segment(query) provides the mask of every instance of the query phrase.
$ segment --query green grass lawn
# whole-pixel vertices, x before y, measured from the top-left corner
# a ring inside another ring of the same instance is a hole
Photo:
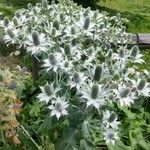
[[[97,3],[102,9],[103,10],[109,11],[110,13],[115,14],[115,13],[119,12],[123,15],[121,16],[128,18],[130,22],[128,24],[128,31],[133,33],[136,32],[147,33],[149,32],[150,34],[150,0],[99,0],[99,2]]]

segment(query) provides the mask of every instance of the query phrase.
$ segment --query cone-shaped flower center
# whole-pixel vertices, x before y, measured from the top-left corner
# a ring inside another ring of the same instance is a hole
[[[137,90],[142,90],[145,86],[146,85],[146,81],[142,79],[141,79],[137,87],[139,89]]]
[[[9,23],[9,19],[6,17],[5,16],[4,21],[3,23],[5,27],[8,27]]]
[[[60,102],[56,102],[58,103],[55,103],[55,109],[60,112],[62,111],[62,107]]]
[[[117,117],[118,116],[114,113],[112,113],[109,118],[108,120],[111,124]]]
[[[17,11],[15,14],[16,17],[19,18],[21,17],[21,14]]]
[[[53,53],[50,53],[49,56],[49,60],[52,66],[53,64],[53,66],[56,65],[57,62],[55,57]]]
[[[108,136],[109,139],[114,139],[114,133],[109,133]]]
[[[54,37],[56,34],[56,28],[54,26],[51,33]]]
[[[76,34],[76,32],[74,27],[71,27],[71,34],[74,35]]]
[[[37,46],[40,45],[39,35],[38,32],[34,31],[32,34],[33,43]]]
[[[75,37],[72,41],[72,46],[75,46],[77,43],[77,39]]]
[[[64,64],[64,67],[67,68],[69,67],[69,62],[67,60]]]
[[[65,55],[69,56],[70,54],[71,56],[71,49],[69,44],[65,44],[64,51],[65,51]]]
[[[13,38],[15,36],[12,30],[10,29],[8,29],[7,32],[10,38]]]
[[[124,57],[124,51],[125,50],[121,49],[119,51],[119,57],[122,58]]]
[[[83,28],[86,30],[89,28],[90,24],[90,18],[89,17],[85,17],[87,18],[85,19]]]
[[[59,29],[59,24],[58,20],[54,20],[53,23],[53,27],[55,27],[58,31]]]
[[[95,70],[94,79],[95,81],[99,81],[101,77],[102,71],[102,67],[99,65],[98,65]]]
[[[123,89],[120,93],[121,98],[126,98],[128,95],[130,91],[130,89],[126,88],[127,89]]]
[[[19,26],[18,20],[15,16],[13,19],[13,23],[15,26]]]
[[[138,53],[139,49],[138,46],[134,46],[132,49],[131,53],[131,57],[136,57]]]
[[[99,89],[98,85],[96,84],[95,83],[92,87],[91,93],[91,97],[92,99],[96,99],[98,97]]]
[[[62,23],[65,19],[65,16],[62,12],[60,15],[60,20]]]
[[[45,91],[48,96],[52,95],[52,92],[49,86],[50,85],[45,85],[44,88]]]
[[[75,83],[79,83],[80,81],[80,77],[78,73],[76,71],[73,76],[73,79]]]

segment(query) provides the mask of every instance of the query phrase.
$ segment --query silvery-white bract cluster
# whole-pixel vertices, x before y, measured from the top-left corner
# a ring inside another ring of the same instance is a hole
[[[121,122],[117,121],[117,115],[113,112],[111,112],[107,110],[103,112],[103,116],[102,120],[103,124],[102,122],[102,128],[104,137],[104,141],[105,140],[107,144],[110,143],[115,144],[115,141],[119,138],[118,133],[118,127],[120,123]]]
[[[55,79],[53,83],[48,83],[41,87],[41,92],[38,96],[39,100],[51,105],[48,107],[51,111],[51,116],[56,116],[58,120],[62,116],[69,114],[68,108],[71,104],[71,99],[65,95],[72,89],[76,89],[76,94],[80,102],[86,104],[86,107],[94,107],[97,111],[102,111],[104,107],[116,102],[121,107],[130,107],[139,96],[150,96],[150,86],[145,79],[145,75],[150,76],[147,70],[144,75],[135,68],[129,66],[144,62],[141,55],[138,47],[134,46],[129,49],[127,44],[131,42],[131,36],[125,32],[125,28],[123,25],[123,20],[119,15],[110,17],[105,13],[101,13],[97,10],[93,11],[89,8],[85,9],[77,5],[71,1],[64,0],[60,0],[58,4],[53,1],[50,6],[46,0],[43,0],[42,3],[37,3],[36,6],[28,5],[28,9],[24,9],[18,10],[12,20],[5,18],[0,22],[0,26],[4,28],[4,39],[7,44],[15,44],[20,47],[24,47],[28,53],[37,57],[42,55],[43,61],[43,67],[48,75],[51,71],[55,75]],[[118,137],[116,128],[118,127],[118,123],[111,112],[107,111],[104,114],[103,125],[104,137],[107,143],[111,142],[113,145]],[[64,77],[65,79],[65,88],[67,88],[63,94],[59,94],[63,88]]]

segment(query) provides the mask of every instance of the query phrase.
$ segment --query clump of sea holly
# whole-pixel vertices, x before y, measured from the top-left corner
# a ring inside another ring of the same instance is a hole
[[[134,100],[141,96],[150,96],[150,87],[143,73],[131,68],[129,64],[144,63],[138,47],[134,46],[130,49],[127,44],[131,42],[130,34],[126,33],[123,24],[125,19],[121,18],[120,15],[110,17],[105,13],[101,13],[98,11],[93,11],[89,8],[86,9],[68,0],[59,0],[58,5],[53,1],[50,6],[47,0],[43,0],[41,4],[37,4],[34,6],[28,5],[28,9],[20,9],[15,13],[15,17],[11,20],[5,18],[0,22],[0,26],[4,29],[4,39],[7,44],[15,44],[20,47],[24,47],[28,53],[42,59],[38,59],[44,64],[40,67],[43,69],[41,75],[47,75],[47,84],[40,86],[41,92],[37,97],[40,102],[45,102],[51,112],[51,117],[56,116],[57,119],[64,118],[77,118],[72,116],[72,109],[85,110],[80,114],[82,119],[87,119],[87,116],[82,114],[88,114],[90,118],[94,117],[93,113],[98,112],[103,114],[102,123],[100,130],[102,129],[102,133],[106,142],[114,144],[118,138],[119,126],[120,123],[115,112],[110,111],[105,109],[110,109],[114,110],[113,103],[121,107],[132,107],[134,104]],[[84,111],[91,111],[91,113],[86,113]]]

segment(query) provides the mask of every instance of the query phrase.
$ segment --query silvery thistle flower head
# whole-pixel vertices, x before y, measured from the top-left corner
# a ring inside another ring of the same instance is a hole
[[[142,59],[143,55],[139,53],[141,52],[140,51],[138,47],[138,45],[137,47],[136,45],[132,47],[130,54],[131,62],[135,63],[139,63],[140,64],[144,63],[144,60]]]
[[[51,111],[51,116],[56,116],[59,121],[59,118],[62,116],[68,115],[68,113],[66,109],[67,109],[69,105],[67,101],[66,102],[64,97],[57,97],[56,99],[52,101],[52,105],[51,105],[48,107]]]
[[[104,86],[99,84],[93,84],[92,82],[86,85],[87,86],[82,86],[80,93],[82,94],[81,98],[86,100],[86,103],[87,107],[92,106],[93,106],[97,109],[98,109],[102,106],[105,105],[105,98],[103,98],[107,96],[106,92],[102,87]]]
[[[114,131],[116,130],[110,129],[108,129],[103,132],[104,139],[107,145],[108,144],[113,144],[113,146],[118,138],[119,140],[118,132]]]
[[[145,79],[142,79],[138,78],[136,82],[136,80],[131,80],[132,83],[138,94],[138,95],[142,95],[148,97],[150,96],[150,88],[149,83],[147,83]]]
[[[117,120],[117,115],[113,112],[111,112],[107,110],[103,112],[103,120],[102,118],[103,123],[102,124],[103,128],[107,129],[108,128],[118,129],[118,125],[121,123],[118,121]]]
[[[134,99],[138,98],[136,97],[134,92],[131,92],[131,91],[130,87],[127,87],[123,84],[119,84],[118,87],[118,89],[113,89],[114,92],[116,96],[116,99],[120,102],[118,103],[122,106],[129,106],[130,108],[131,103],[134,103]]]
[[[118,61],[119,64],[119,61],[122,65],[123,64],[128,60],[129,56],[130,56],[128,51],[125,45],[124,47],[122,46],[120,46],[117,53],[113,53],[113,54],[112,58]]]
[[[84,54],[86,57],[86,58],[83,63],[83,67],[86,68],[90,67],[88,66],[93,66],[92,62],[97,60],[95,59],[97,56],[98,51],[92,46],[92,48],[91,46],[88,50],[87,48],[87,51],[84,52]]]
[[[45,86],[41,86],[41,88],[40,86],[41,92],[37,97],[38,98],[40,102],[45,101],[47,103],[52,99],[57,97],[57,92],[60,91],[60,87],[56,87],[55,88],[54,83],[48,84],[48,82]]]
[[[83,17],[85,16],[79,18],[81,19],[77,21],[75,25],[81,29],[80,33],[81,32],[84,32],[82,33],[88,36],[92,36],[91,37],[93,36],[92,31],[94,31],[94,25],[96,25],[92,22],[91,21],[91,17],[89,16]],[[90,11],[89,13],[91,13]]]
[[[8,28],[4,37],[3,38],[5,42],[6,43],[10,44],[8,43],[12,44],[15,44],[17,42],[17,38],[19,35],[19,30],[17,29],[10,29]]]
[[[78,90],[83,86],[81,85],[84,85],[87,79],[87,76],[84,75],[84,73],[78,72],[74,72],[70,77],[69,82],[68,80],[68,84],[71,88],[76,87],[77,91]]]
[[[4,19],[2,20],[0,20],[0,27],[1,27],[6,31],[9,27],[9,29],[13,29],[14,28],[14,24],[7,18],[9,17],[4,17]]]
[[[47,50],[50,45],[47,39],[46,40],[46,35],[44,33],[40,33],[40,35],[37,31],[33,31],[32,34],[31,34],[27,36],[27,40],[25,42],[27,52],[30,52],[32,55],[36,55],[43,52],[46,52]]]
[[[69,58],[65,58],[65,59],[60,65],[60,69],[61,67],[62,72],[64,72],[68,74],[74,69],[74,66],[72,61],[70,60],[67,59]]]
[[[62,64],[64,61],[64,59],[62,53],[56,52],[55,53],[51,53],[49,54],[47,59],[44,60],[44,65],[43,65],[46,69],[48,71],[52,69],[54,72],[57,72],[59,68],[60,70],[62,66]]]

